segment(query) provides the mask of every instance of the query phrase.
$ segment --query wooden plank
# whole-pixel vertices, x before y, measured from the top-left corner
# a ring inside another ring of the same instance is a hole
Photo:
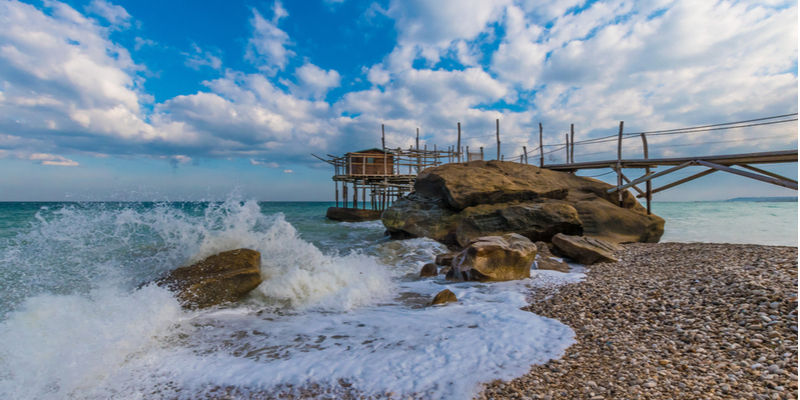
[[[798,189],[798,184],[795,182],[790,182],[761,175],[735,169],[721,165],[702,160],[698,160],[697,163],[702,165],[722,171],[746,177],[768,183],[796,190]]]
[[[543,168],[544,166],[544,161],[543,144],[542,139],[543,141],[543,128],[541,123],[539,123],[539,138],[540,158],[540,167]]]
[[[685,168],[695,163],[692,161],[688,161],[688,162],[672,168],[652,174],[648,176],[634,180],[634,181],[625,185],[621,185],[615,188],[609,189],[606,193],[613,193],[617,191],[621,191],[627,189],[632,186],[636,185],[670,173]]]
[[[570,158],[569,163],[574,163],[574,124],[571,124],[570,133]]]
[[[566,140],[566,144],[565,148],[566,152],[566,163],[569,163],[570,157],[570,147],[569,134],[565,134]]]
[[[718,171],[716,169],[710,168],[710,169],[677,181],[671,183],[658,188],[651,191],[651,195],[671,188],[690,181],[706,176],[713,173]],[[641,198],[646,196],[640,195],[636,198]]]
[[[457,123],[458,129],[458,136],[456,152],[457,150],[457,156],[458,162],[461,162],[461,153],[460,155],[461,147],[461,129],[460,122]]]
[[[768,152],[725,155],[701,157],[681,157],[658,159],[634,159],[622,160],[623,168],[643,168],[657,166],[674,166],[698,159],[709,161],[722,165],[728,166],[744,164],[766,164],[779,163],[798,162],[798,150],[789,150],[785,151],[778,151]],[[552,164],[547,166],[548,169],[555,170],[598,169],[608,168],[609,164],[614,164],[617,160],[605,160],[568,164]]]
[[[790,182],[797,183],[799,183],[797,181],[780,175],[754,167],[751,166],[746,164],[740,164],[738,165],[742,167],[774,178]]]
[[[618,138],[618,149],[617,168],[616,168],[618,175],[617,184],[618,182],[618,187],[622,187],[622,166],[621,162],[622,158],[622,141],[623,129],[624,121],[620,121],[619,133]],[[622,190],[619,190],[618,197],[619,206],[622,207],[623,203],[623,195]]]

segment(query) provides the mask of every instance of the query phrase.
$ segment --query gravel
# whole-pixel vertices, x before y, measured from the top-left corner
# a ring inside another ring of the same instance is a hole
[[[564,357],[531,368],[528,374],[508,382],[496,381],[488,384],[479,399],[732,399],[798,399],[797,304],[798,253],[796,247],[685,243],[658,244],[627,244],[615,254],[620,262],[591,265],[583,282],[556,287],[536,289],[526,310],[566,323],[575,331],[577,343],[568,349]]]

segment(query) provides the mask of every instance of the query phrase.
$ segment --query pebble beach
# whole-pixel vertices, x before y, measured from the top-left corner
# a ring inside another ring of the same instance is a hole
[[[564,357],[531,368],[529,373],[510,382],[496,381],[488,384],[478,399],[738,399],[794,399],[798,398],[797,379],[797,277],[798,255],[796,247],[750,245],[684,243],[626,244],[617,253],[620,262],[590,265],[583,282],[538,290],[531,295],[528,311],[564,322],[575,331],[577,343],[568,348]]]

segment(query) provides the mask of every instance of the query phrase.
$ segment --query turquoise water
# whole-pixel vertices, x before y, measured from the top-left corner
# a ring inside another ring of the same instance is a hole
[[[428,239],[389,241],[380,222],[344,223],[324,219],[329,203],[261,203],[234,198],[221,203],[0,203],[0,398],[57,399],[153,398],[188,399],[209,397],[219,387],[237,388],[233,398],[248,398],[254,390],[275,393],[313,383],[341,395],[342,383],[379,397],[388,391],[405,396],[417,394],[424,398],[463,399],[475,395],[481,382],[514,378],[527,372],[530,365],[559,357],[574,340],[573,330],[557,321],[518,310],[526,304],[525,294],[541,286],[578,281],[584,275],[532,270],[532,279],[492,284],[446,282],[442,277],[418,280],[419,269],[447,248]],[[797,245],[797,203],[653,203],[653,211],[667,220],[664,241],[685,241]],[[183,310],[171,292],[148,283],[165,272],[222,251],[245,247],[261,251],[264,282],[241,303],[200,311]],[[443,307],[424,307],[444,287],[454,292],[460,302]]]

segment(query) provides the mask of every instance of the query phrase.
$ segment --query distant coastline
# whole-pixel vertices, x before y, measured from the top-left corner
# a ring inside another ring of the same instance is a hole
[[[786,197],[739,197],[723,201],[727,202],[798,202],[798,196],[788,196]]]

